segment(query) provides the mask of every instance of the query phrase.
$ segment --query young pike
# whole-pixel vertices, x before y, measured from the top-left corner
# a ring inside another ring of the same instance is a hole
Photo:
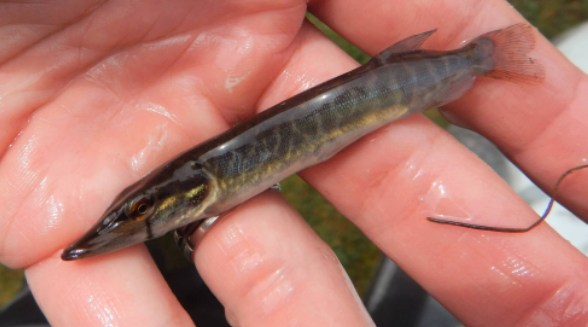
[[[67,260],[85,258],[113,251],[161,236],[170,231],[196,221],[219,215],[260,193],[290,175],[328,159],[345,147],[367,134],[393,121],[457,99],[473,86],[476,76],[483,76],[523,83],[538,83],[544,78],[543,68],[525,55],[534,48],[533,28],[527,25],[519,24],[482,35],[460,49],[445,52],[421,50],[420,46],[434,31],[413,36],[399,42],[379,54],[366,64],[352,71],[328,81],[280,103],[247,121],[181,154],[122,191],[95,226],[63,252],[62,259]]]

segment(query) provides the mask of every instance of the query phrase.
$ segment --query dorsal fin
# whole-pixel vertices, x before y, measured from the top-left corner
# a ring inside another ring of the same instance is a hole
[[[412,51],[419,49],[424,42],[436,31],[436,29],[408,37],[398,42],[376,55],[374,59],[378,61],[384,62],[388,59],[396,54]]]

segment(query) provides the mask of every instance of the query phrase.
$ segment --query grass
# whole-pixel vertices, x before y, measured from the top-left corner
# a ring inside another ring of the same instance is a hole
[[[12,299],[18,292],[24,284],[24,274],[23,270],[12,270],[0,264],[0,308],[6,303]]]
[[[330,205],[327,201],[297,176],[293,176],[282,182],[283,193],[286,199],[301,213],[322,239],[332,247],[350,276],[359,293],[362,294],[366,291],[377,266],[380,254],[376,247],[356,228]],[[552,38],[564,31],[588,19],[588,0],[509,0],[517,9],[548,38]],[[21,270],[11,270],[0,265],[0,307],[15,295],[25,281]],[[308,19],[337,44],[360,63],[366,63],[370,57],[348,42],[313,16],[308,14]],[[428,116],[440,124],[445,124],[438,112],[432,111]]]
[[[304,218],[317,233],[334,251],[348,273],[359,293],[364,294],[375,271],[380,257],[380,252],[377,247],[327,201],[310,186],[297,175],[293,175],[281,183],[284,197]]]
[[[523,14],[527,20],[528,20],[540,30],[543,35],[550,39],[578,24],[584,21],[588,20],[588,0],[510,0],[509,2]]]

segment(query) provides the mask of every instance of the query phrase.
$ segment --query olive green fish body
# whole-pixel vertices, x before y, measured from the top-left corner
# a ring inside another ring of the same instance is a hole
[[[352,71],[316,86],[274,106],[249,120],[185,152],[157,169],[123,191],[115,200],[98,223],[84,236],[65,250],[62,258],[66,260],[78,259],[112,251],[156,237],[195,221],[218,215],[256,195],[290,175],[328,159],[345,147],[367,134],[395,120],[457,99],[473,86],[476,74],[522,82],[533,83],[542,81],[543,69],[525,55],[533,48],[532,29],[526,25],[515,25],[508,28],[485,34],[460,49],[446,52],[419,50],[420,46],[434,31],[410,37],[385,50],[366,64]]]

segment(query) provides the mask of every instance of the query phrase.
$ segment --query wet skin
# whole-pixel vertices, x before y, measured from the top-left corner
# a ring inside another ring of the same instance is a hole
[[[353,69],[357,65],[310,27],[301,24],[306,8],[306,2],[273,2],[147,3],[131,8],[125,3],[40,5],[0,4],[11,8],[9,16],[1,16],[2,35],[21,36],[4,38],[1,67],[0,172],[0,261],[12,267],[27,267],[27,279],[42,309],[54,326],[148,325],[193,325],[168,288],[142,245],[108,255],[73,263],[62,263],[59,253],[92,225],[119,191],[179,152],[227,129],[236,121],[254,115],[253,108],[267,108],[319,82]],[[419,115],[378,131],[326,162],[301,174],[389,255],[468,326],[521,326],[536,325],[585,326],[587,259],[545,225],[524,235],[491,234],[429,224],[422,217],[438,204],[473,217],[473,222],[502,225],[525,225],[537,216],[489,169],[444,132]],[[370,323],[331,252],[277,194],[263,194],[235,210],[216,225],[200,244],[194,257],[201,273],[236,322],[261,326],[284,325],[296,317],[300,325],[366,326]],[[489,81],[444,111],[450,119],[480,132],[492,140],[539,185],[549,192],[561,173],[587,159],[587,117],[585,109],[588,80],[545,40],[541,38],[533,55],[545,65],[549,78],[538,88]],[[457,47],[461,41],[522,20],[505,1],[448,1],[394,2],[394,6],[382,7],[380,2],[310,2],[310,9],[344,36],[372,55],[403,37],[437,27],[440,32],[427,46],[440,50]],[[586,221],[586,172],[581,172],[561,188],[562,202]]]

